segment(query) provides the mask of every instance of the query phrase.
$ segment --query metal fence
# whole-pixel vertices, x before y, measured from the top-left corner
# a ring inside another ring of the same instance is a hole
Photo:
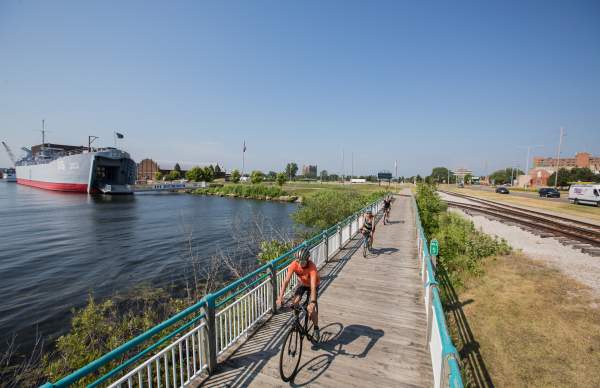
[[[427,344],[429,348],[432,363],[434,383],[434,388],[443,387],[463,388],[461,373],[458,363],[458,353],[449,336],[439,293],[438,286],[435,276],[435,268],[432,262],[427,242],[421,222],[416,202],[413,197],[412,202],[416,220],[418,252],[421,268],[421,273],[422,279],[425,289],[425,303],[427,318]]]
[[[304,247],[310,249],[312,259],[319,269],[357,233],[362,225],[363,214],[370,209],[376,215],[382,207],[381,200],[366,207],[309,240],[305,241],[290,251],[212,294],[207,295],[195,304],[57,382],[43,384],[44,388],[68,386],[75,383],[84,384],[90,387],[104,386],[115,387],[167,387],[182,387],[204,372],[211,373],[216,369],[218,357],[243,340],[256,325],[269,314],[276,312],[276,297],[296,251]],[[294,276],[286,291],[288,297],[298,282]],[[107,365],[119,360],[120,364],[109,371]],[[148,341],[154,343],[142,350],[137,350]],[[171,331],[158,340],[158,336],[167,330]]]

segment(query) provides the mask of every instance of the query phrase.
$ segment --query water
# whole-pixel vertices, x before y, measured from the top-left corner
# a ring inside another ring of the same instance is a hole
[[[0,181],[0,349],[4,348],[13,334],[17,334],[17,342],[23,350],[31,346],[36,329],[47,339],[55,338],[68,329],[71,308],[84,306],[90,291],[96,297],[103,298],[129,289],[140,284],[169,285],[181,280],[185,264],[186,238],[191,231],[194,245],[203,259],[212,256],[218,248],[232,251],[240,241],[233,230],[249,231],[256,229],[257,223],[291,234],[294,228],[289,214],[295,210],[295,205],[269,202],[175,194],[140,194],[132,196],[97,196],[52,192]]]

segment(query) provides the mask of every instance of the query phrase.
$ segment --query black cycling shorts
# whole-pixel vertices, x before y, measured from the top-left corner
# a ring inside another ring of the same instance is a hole
[[[310,286],[305,286],[301,283],[299,283],[296,287],[294,291],[294,296],[298,296],[301,300],[305,293],[308,294],[309,299],[310,297],[310,290],[311,290]],[[319,285],[317,285],[316,293],[318,298],[319,286]]]

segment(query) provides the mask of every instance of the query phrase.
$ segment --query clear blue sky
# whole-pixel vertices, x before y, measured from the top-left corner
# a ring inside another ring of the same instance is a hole
[[[560,125],[566,128],[563,156],[584,150],[600,155],[600,2],[594,1],[413,2],[385,1],[22,1],[0,0],[0,137],[16,149],[39,142],[41,119],[46,118],[49,142],[85,145],[88,134],[101,136],[100,144],[111,145],[113,129],[127,135],[121,144],[137,160],[148,157],[160,160],[195,162],[218,161],[228,169],[241,167],[242,140],[247,142],[246,169],[282,170],[286,162],[313,163],[332,172],[340,172],[344,148],[348,174],[353,151],[355,174],[373,173],[381,169],[392,170],[397,159],[400,175],[428,174],[433,166],[468,167],[482,174],[487,161],[489,171],[518,161],[524,168],[526,151],[518,146],[544,144],[534,154],[555,155]],[[9,164],[5,153],[0,149],[0,167]]]

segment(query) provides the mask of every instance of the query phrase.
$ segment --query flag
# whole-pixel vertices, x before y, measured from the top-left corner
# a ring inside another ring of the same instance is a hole
[[[243,152],[247,151],[246,150],[245,140],[244,139],[243,146]]]
[[[124,137],[124,135],[120,133],[116,132],[115,133],[116,137],[119,139],[123,139]]]

